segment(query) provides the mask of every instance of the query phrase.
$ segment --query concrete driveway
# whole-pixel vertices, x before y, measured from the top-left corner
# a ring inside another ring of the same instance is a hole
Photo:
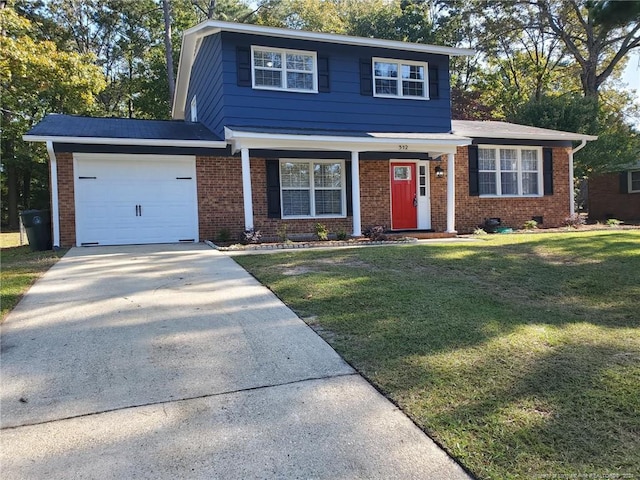
[[[463,479],[469,477],[426,436],[411,421],[367,383],[320,338],[270,292],[225,255],[200,244],[73,249],[33,286],[2,326],[0,414],[1,426],[0,462],[3,479],[103,478],[385,478]]]

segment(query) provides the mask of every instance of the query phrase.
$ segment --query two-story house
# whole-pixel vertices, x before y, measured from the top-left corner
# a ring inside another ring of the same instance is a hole
[[[487,218],[498,217],[507,225],[518,227],[533,217],[545,226],[558,226],[573,210],[572,166],[573,142],[585,142],[596,137],[495,122],[451,121],[449,74],[449,57],[474,53],[465,49],[212,21],[204,22],[184,34],[171,121],[79,117],[50,114],[24,137],[28,140],[46,142],[50,158],[54,246],[190,242],[215,238],[225,230],[234,236],[253,228],[273,237],[285,224],[288,234],[311,233],[318,221],[333,231],[359,236],[367,226],[382,225],[393,231],[469,232]]]

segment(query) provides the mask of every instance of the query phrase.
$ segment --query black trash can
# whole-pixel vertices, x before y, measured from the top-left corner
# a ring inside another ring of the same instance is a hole
[[[51,226],[50,212],[47,210],[28,210],[22,212],[20,215],[26,231],[31,251],[44,251],[52,249]]]

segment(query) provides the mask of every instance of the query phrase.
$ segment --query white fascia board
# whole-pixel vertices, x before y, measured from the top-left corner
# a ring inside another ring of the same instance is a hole
[[[555,134],[535,133],[530,134],[512,133],[507,132],[499,134],[492,133],[487,135],[483,135],[475,131],[472,137],[473,138],[511,139],[517,140],[564,141],[594,141],[599,138],[596,136],[575,134],[559,135]]]
[[[277,37],[291,39],[307,40],[346,45],[365,46],[406,51],[437,54],[451,56],[470,56],[476,54],[475,50],[469,49],[406,42],[363,37],[359,37],[330,33],[322,33],[300,30],[261,26],[252,24],[238,23],[209,20],[193,27],[184,32],[185,37],[193,35],[208,35],[218,33],[222,31]]]
[[[225,141],[210,141],[188,140],[150,139],[113,138],[95,137],[71,137],[49,136],[25,135],[22,137],[24,141],[82,144],[116,145],[137,146],[181,147],[206,148],[226,148],[227,144]]]
[[[184,32],[180,55],[175,94],[172,109],[172,118],[177,120],[184,119],[184,107],[193,64],[196,54],[197,41],[206,36],[216,34],[224,31],[292,39],[306,40],[347,45],[362,46],[453,56],[471,56],[476,54],[475,50],[434,45],[420,44],[405,42],[327,33],[321,33],[272,27],[209,20],[192,27]]]
[[[205,35],[188,35],[184,32],[178,67],[172,109],[172,118],[176,120],[184,120],[184,111],[188,90],[188,86],[190,82],[191,71],[195,58],[196,46],[198,39]]]
[[[297,150],[324,151],[376,151],[409,153],[439,152],[437,154],[455,153],[458,146],[471,145],[472,139],[461,137],[434,139],[421,139],[401,137],[393,138],[373,138],[332,136],[275,134],[235,131],[225,128],[225,137],[232,147],[234,153],[244,148],[253,149]]]

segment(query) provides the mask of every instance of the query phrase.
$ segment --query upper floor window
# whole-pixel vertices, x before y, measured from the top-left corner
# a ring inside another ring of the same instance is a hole
[[[197,100],[195,95],[194,95],[191,101],[190,106],[190,114],[191,122],[197,122]]]
[[[396,97],[418,99],[429,99],[428,84],[428,64],[424,62],[419,62],[378,58],[373,58],[372,64],[373,70],[373,90],[374,96],[381,97]]]
[[[317,68],[317,57],[316,52],[278,49],[267,47],[252,46],[252,69],[253,87],[259,89],[285,90],[309,93],[318,93]]]
[[[542,194],[542,171],[541,164],[542,158],[541,149],[528,147],[479,147],[478,154],[479,194],[489,196],[537,196]]]
[[[633,193],[640,192],[640,170],[635,170],[637,171],[630,171],[628,177],[629,185],[629,189],[627,190],[631,193]]]

